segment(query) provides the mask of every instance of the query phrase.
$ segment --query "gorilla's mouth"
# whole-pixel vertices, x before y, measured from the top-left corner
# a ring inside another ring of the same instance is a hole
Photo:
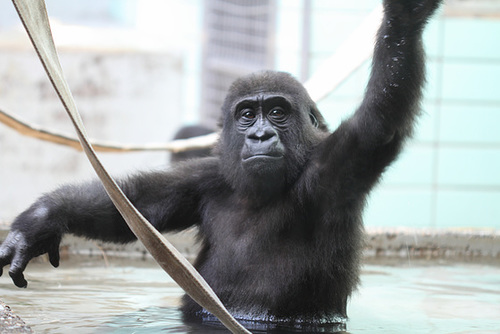
[[[279,155],[263,154],[255,154],[253,155],[247,156],[242,159],[244,161],[249,161],[259,159],[265,159],[274,160],[278,160],[283,158],[283,155]]]

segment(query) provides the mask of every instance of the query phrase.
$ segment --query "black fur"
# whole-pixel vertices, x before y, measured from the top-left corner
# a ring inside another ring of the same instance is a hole
[[[198,149],[191,150],[180,152],[171,153],[170,160],[171,163],[176,163],[194,158],[207,157],[211,155],[211,148],[200,148]],[[215,131],[200,125],[193,125],[191,126],[185,126],[179,129],[175,135],[173,139],[186,139],[209,134]]]
[[[358,283],[362,234],[362,213],[366,197],[385,169],[397,156],[404,142],[410,135],[417,115],[424,77],[424,66],[421,35],[425,22],[439,5],[439,0],[385,0],[385,17],[378,34],[371,75],[363,102],[355,113],[330,134],[323,118],[301,84],[287,74],[268,71],[254,74],[236,81],[230,89],[223,106],[222,135],[213,157],[185,162],[168,171],[141,173],[120,182],[126,194],[151,223],[163,232],[181,230],[194,225],[198,226],[202,248],[195,265],[229,309],[240,318],[292,322],[314,322],[334,321],[346,316],[346,302]],[[64,187],[44,196],[16,219],[11,232],[0,249],[0,267],[11,263],[10,273],[16,285],[26,286],[22,271],[32,257],[48,252],[53,265],[59,264],[58,245],[64,233],[117,242],[128,242],[134,238],[98,183]],[[187,317],[201,317],[204,311],[188,297],[184,297],[182,309]]]

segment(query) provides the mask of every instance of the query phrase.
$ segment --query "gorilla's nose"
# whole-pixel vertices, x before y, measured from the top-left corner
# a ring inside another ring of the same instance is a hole
[[[264,123],[265,124],[254,125],[254,127],[248,131],[247,135],[247,139],[257,142],[262,142],[267,141],[272,139],[277,140],[277,135],[276,131],[273,127],[268,124]]]

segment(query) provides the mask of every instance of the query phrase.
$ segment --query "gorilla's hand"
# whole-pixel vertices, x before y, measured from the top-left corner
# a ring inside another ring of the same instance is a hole
[[[428,20],[439,6],[443,0],[384,0],[384,8],[388,25],[402,25],[403,27],[410,28],[417,31],[422,29]]]
[[[47,233],[47,230],[42,233],[33,233],[33,231],[25,232],[18,230],[12,230],[8,235],[0,247],[0,276],[2,275],[3,267],[10,263],[10,267],[9,274],[16,286],[22,288],[27,287],[27,282],[24,277],[23,272],[31,259],[44,253],[48,253],[50,262],[54,267],[58,267],[60,258],[59,253],[59,246],[61,239],[61,233]]]

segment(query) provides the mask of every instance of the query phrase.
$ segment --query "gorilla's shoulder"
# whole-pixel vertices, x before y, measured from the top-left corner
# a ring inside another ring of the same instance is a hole
[[[221,161],[219,157],[210,156],[210,157],[197,158],[191,159],[177,163],[172,168],[170,172],[173,176],[181,179],[185,178],[196,181],[193,182],[198,182],[201,187],[211,187],[220,188],[228,185],[225,178],[222,174],[220,168]]]
[[[209,173],[219,173],[220,159],[219,157],[212,156],[208,157],[194,158],[179,162],[172,166],[172,170],[174,173],[193,172],[198,170],[203,171]]]

